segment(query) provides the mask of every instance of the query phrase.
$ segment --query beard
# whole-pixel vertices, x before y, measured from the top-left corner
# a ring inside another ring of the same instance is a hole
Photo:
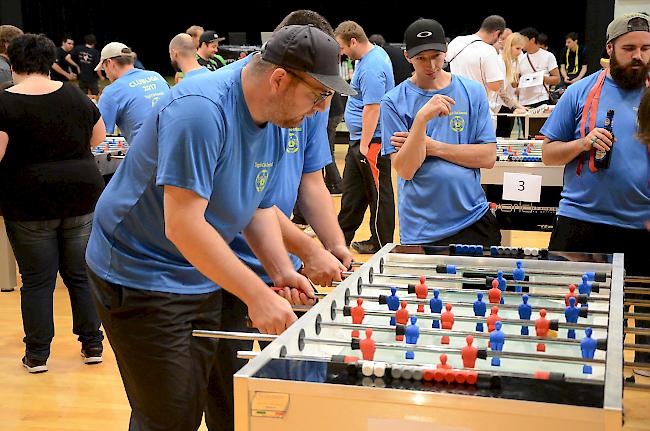
[[[610,71],[612,78],[620,88],[627,90],[632,90],[644,87],[647,79],[650,64],[646,64],[639,60],[632,60],[627,66],[622,66],[617,60],[615,50],[613,50],[610,60]],[[636,69],[633,69],[634,66],[641,66]]]
[[[171,62],[171,66],[172,66],[175,72],[182,72],[177,62],[178,61],[172,60]]]

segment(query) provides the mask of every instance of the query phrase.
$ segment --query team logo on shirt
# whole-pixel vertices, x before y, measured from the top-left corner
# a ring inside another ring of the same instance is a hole
[[[465,120],[459,115],[455,115],[450,118],[450,126],[452,130],[459,133],[463,131],[464,129],[465,124]]]
[[[255,182],[256,191],[258,192],[262,192],[264,190],[267,183],[269,174],[267,169],[262,169],[257,175]]]
[[[286,152],[290,154],[292,153],[296,153],[299,149],[299,141],[298,134],[295,132],[299,132],[303,129],[299,128],[292,128],[290,129],[289,130],[288,141],[286,147]]]

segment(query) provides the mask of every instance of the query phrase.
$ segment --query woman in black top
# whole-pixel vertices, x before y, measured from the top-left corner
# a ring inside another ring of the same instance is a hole
[[[26,349],[23,365],[31,372],[47,371],[47,361],[54,332],[53,317],[53,295],[58,270],[69,291],[73,315],[73,330],[82,345],[81,351],[85,363],[101,362],[103,336],[87,282],[84,257],[86,245],[90,232],[94,207],[104,185],[90,149],[105,139],[105,126],[95,105],[73,85],[50,80],[48,73],[55,56],[55,45],[43,35],[26,34],[13,40],[8,49],[15,86],[0,92],[0,205],[5,221],[8,237],[15,255],[22,278],[21,303]]]

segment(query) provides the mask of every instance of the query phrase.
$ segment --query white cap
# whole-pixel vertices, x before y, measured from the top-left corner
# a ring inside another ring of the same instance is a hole
[[[111,58],[123,56],[133,56],[134,54],[128,46],[122,43],[118,42],[111,42],[106,45],[102,49],[99,63],[95,69],[95,71],[101,70],[103,65],[104,61]]]

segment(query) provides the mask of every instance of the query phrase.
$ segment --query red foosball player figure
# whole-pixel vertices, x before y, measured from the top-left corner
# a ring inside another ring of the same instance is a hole
[[[572,297],[576,298],[576,305],[578,302],[575,292],[576,288],[576,285],[574,284],[570,284],[569,287],[569,294],[568,292],[565,296],[565,306],[568,307],[569,305],[569,298]]]
[[[550,327],[550,320],[545,318],[547,312],[543,308],[540,312],[540,318],[537,319],[535,323],[536,333],[537,337],[545,337],[548,335]],[[537,351],[545,352],[545,344],[541,343],[537,343]]]
[[[360,341],[360,349],[362,353],[362,359],[371,361],[374,360],[374,356],[376,349],[375,341],[372,338],[372,329],[365,329],[366,338]]]
[[[447,362],[448,358],[446,354],[441,354],[439,360],[440,358],[440,363],[436,365],[436,368],[439,369],[452,369],[451,365],[447,364]]]
[[[501,301],[502,292],[499,288],[499,282],[496,278],[492,282],[492,287],[489,289],[488,294],[489,303],[495,304],[499,304]]]
[[[356,307],[352,308],[351,312],[352,322],[354,324],[362,324],[363,320],[365,316],[365,311],[362,306],[363,300],[362,298],[358,298]],[[360,335],[358,330],[352,330],[352,338],[359,338]]]
[[[463,362],[463,368],[474,368],[476,361],[478,352],[478,348],[472,345],[474,340],[472,335],[468,335],[466,338],[467,345],[463,347],[461,351],[461,355]]]
[[[452,306],[449,302],[445,306],[446,311],[443,312],[440,319],[442,328],[443,329],[451,330],[453,328],[454,320],[454,314],[451,312]],[[449,344],[450,340],[449,341],[449,336],[445,335],[441,338],[441,344]]]
[[[406,308],[407,304],[406,301],[401,301],[400,306],[401,304],[401,308],[396,312],[396,322],[397,324],[406,325],[408,324],[409,316],[408,310]],[[396,335],[396,340],[398,341],[402,341],[404,340],[404,336],[402,335]]]
[[[488,317],[487,320],[488,332],[491,332],[495,330],[495,328],[496,322],[501,320],[501,318],[498,314],[499,310],[497,306],[493,306],[491,309],[491,313]]]
[[[415,286],[415,293],[417,298],[420,299],[427,299],[428,293],[428,288],[426,284],[425,283],[425,276],[420,276],[420,282],[419,284]],[[419,304],[418,303],[417,312],[421,313],[424,312],[424,304]]]

